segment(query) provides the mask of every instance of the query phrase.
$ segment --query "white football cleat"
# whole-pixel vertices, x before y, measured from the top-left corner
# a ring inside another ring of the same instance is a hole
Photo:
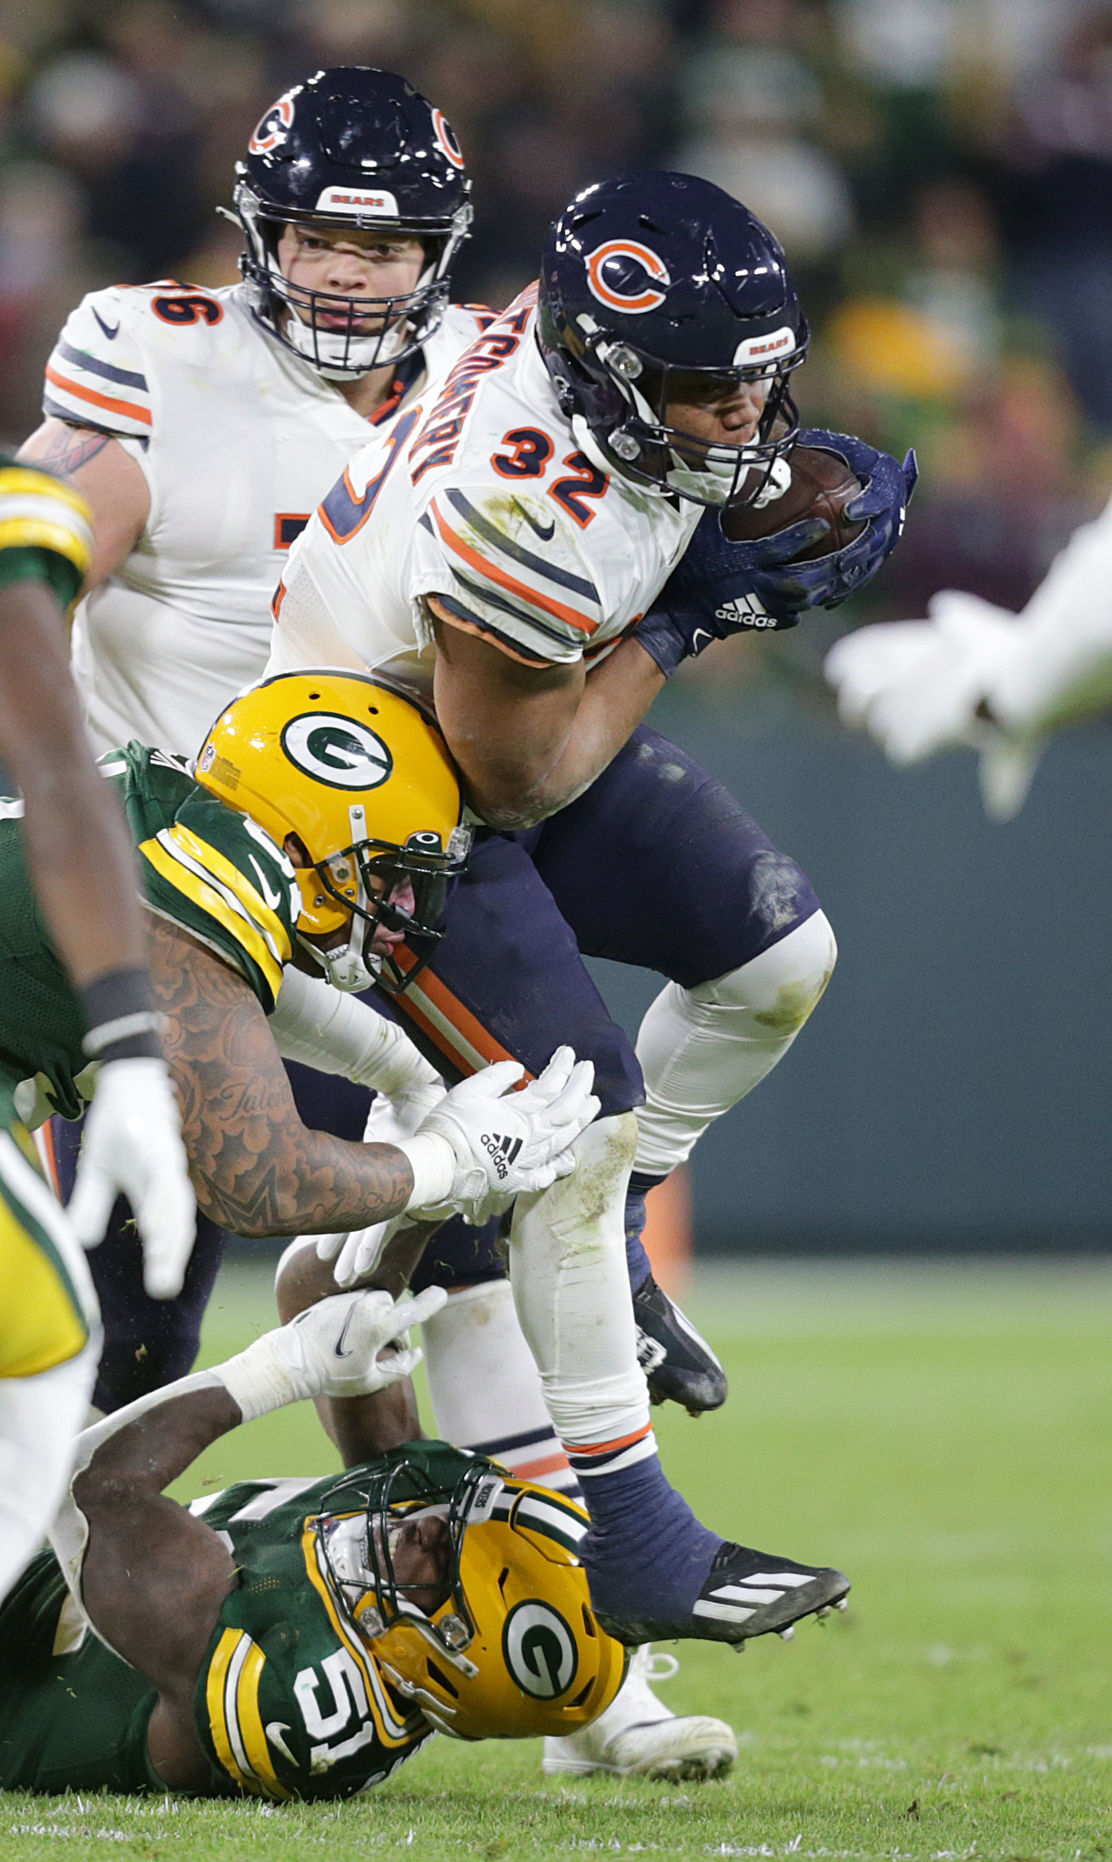
[[[726,1775],[737,1756],[737,1741],[731,1728],[720,1719],[697,1715],[677,1717],[655,1697],[649,1682],[669,1679],[678,1670],[678,1659],[664,1651],[654,1654],[648,1644],[634,1649],[625,1681],[611,1705],[592,1724],[576,1734],[545,1738],[542,1768],[546,1775],[606,1773],[622,1776],[694,1782]]]

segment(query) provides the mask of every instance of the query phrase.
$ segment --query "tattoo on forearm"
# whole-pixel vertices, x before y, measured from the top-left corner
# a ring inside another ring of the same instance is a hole
[[[366,1226],[401,1211],[413,1182],[406,1159],[388,1147],[354,1144],[302,1125],[286,1074],[259,1003],[241,977],[183,933],[158,919],[152,919],[151,968],[158,1003],[169,1023],[165,1047],[183,1103],[183,1132],[199,1204],[212,1219],[236,1233],[255,1236],[327,1232]]]
[[[85,427],[66,427],[51,440],[48,448],[35,462],[43,467],[70,476],[103,451],[114,437]]]

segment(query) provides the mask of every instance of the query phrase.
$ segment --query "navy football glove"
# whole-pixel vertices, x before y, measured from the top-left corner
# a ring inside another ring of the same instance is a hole
[[[863,521],[865,526],[859,538],[830,555],[794,564],[782,557],[779,574],[766,563],[758,566],[757,595],[772,611],[798,613],[815,606],[834,607],[869,583],[898,542],[919,471],[914,449],[908,451],[901,466],[896,459],[853,436],[820,429],[800,429],[796,443],[841,455],[863,484],[863,491],[844,508],[849,521]],[[791,549],[805,548],[812,537],[802,535],[812,527],[805,522],[764,541],[787,545],[792,538]],[[760,543],[738,545],[739,550],[760,550]]]
[[[799,443],[839,453],[864,482],[862,493],[847,506],[846,517],[866,523],[860,536],[840,551],[810,561],[796,562],[791,559],[824,534],[818,519],[806,519],[769,537],[738,543],[723,536],[718,507],[708,507],[670,579],[634,630],[634,636],[669,677],[684,659],[698,654],[712,641],[746,629],[777,630],[795,625],[801,613],[815,606],[833,607],[867,584],[897,543],[918,472],[914,452],[909,451],[901,467],[894,458],[853,437],[811,428],[800,431]]]

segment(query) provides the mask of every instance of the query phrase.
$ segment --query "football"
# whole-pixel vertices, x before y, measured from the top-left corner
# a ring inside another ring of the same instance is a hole
[[[761,508],[744,505],[725,506],[722,516],[722,532],[732,541],[747,541],[771,536],[805,519],[819,519],[825,524],[824,534],[792,560],[808,560],[831,554],[854,540],[864,528],[864,520],[846,521],[845,508],[864,488],[842,457],[820,449],[799,445],[790,453],[791,483],[786,492],[778,499]]]

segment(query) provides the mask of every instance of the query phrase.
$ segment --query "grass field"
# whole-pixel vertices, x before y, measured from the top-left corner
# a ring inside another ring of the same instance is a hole
[[[543,1780],[535,1743],[467,1746],[441,1739],[391,1782],[363,1799],[333,1806],[195,1805],[173,1800],[0,1797],[0,1858],[104,1856],[223,1862],[316,1856],[545,1859],[597,1854],[663,1857],[977,1858],[977,1862],[1066,1862],[1112,1857],[1112,1516],[1110,1472],[1112,1268],[1090,1264],[896,1267],[883,1264],[762,1268],[743,1264],[702,1277],[687,1304],[719,1347],[732,1377],[727,1410],[699,1420],[657,1411],[665,1464],[714,1527],[772,1551],[841,1565],[855,1581],[847,1613],[801,1627],[790,1646],[766,1637],[744,1655],[691,1643],[663,1696],[676,1711],[713,1711],[738,1728],[742,1755],[729,1782],[696,1788],[596,1779]],[[332,1464],[308,1407],[260,1421],[215,1446],[186,1483],[191,1494],[243,1475],[322,1472]],[[211,1361],[271,1320],[266,1280],[239,1270],[221,1281],[205,1346]]]

